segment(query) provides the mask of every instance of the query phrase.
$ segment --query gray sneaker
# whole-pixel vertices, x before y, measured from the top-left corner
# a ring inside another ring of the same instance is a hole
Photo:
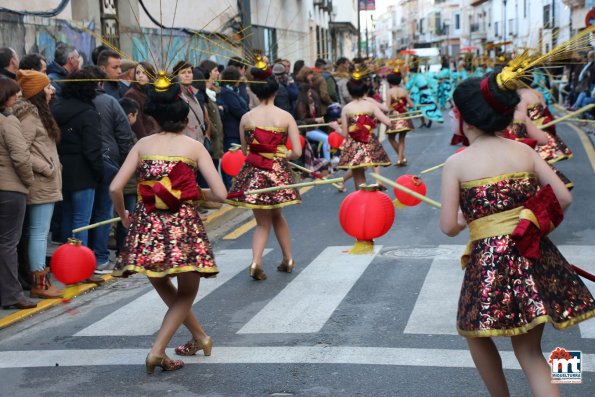
[[[116,264],[108,260],[107,262],[100,264],[97,265],[95,270],[94,273],[97,274],[111,274],[114,268],[115,265]]]

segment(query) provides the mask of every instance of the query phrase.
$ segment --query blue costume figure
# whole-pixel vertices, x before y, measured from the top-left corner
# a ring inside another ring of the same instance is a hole
[[[548,90],[547,85],[548,82],[546,77],[543,72],[539,69],[534,69],[532,73],[533,77],[533,82],[530,87],[540,92],[543,96],[548,108],[551,107],[552,101],[553,99],[550,91]]]
[[[455,73],[452,72],[447,64],[445,64],[437,75],[438,85],[437,96],[438,104],[441,109],[445,109],[447,103],[451,100],[454,89],[454,79]]]
[[[407,82],[406,87],[414,104],[421,110],[425,119],[428,119],[428,127],[431,126],[432,121],[443,122],[443,118],[442,114],[438,108],[435,97],[432,90],[423,74],[418,72],[418,67],[415,63],[411,66],[409,78]],[[426,125],[425,120],[424,119],[422,126]]]
[[[466,80],[469,76],[469,75],[466,69],[465,63],[464,61],[460,61],[457,66],[457,70],[454,77],[455,77],[456,85],[460,84],[462,81]]]

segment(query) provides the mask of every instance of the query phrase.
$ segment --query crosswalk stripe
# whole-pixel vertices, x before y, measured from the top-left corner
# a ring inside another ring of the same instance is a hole
[[[153,335],[159,328],[167,308],[155,290],[152,290],[75,334],[74,336],[128,336]],[[198,295],[194,303],[200,301],[239,273],[246,270],[249,264],[252,253],[251,249],[233,249],[214,253],[220,272],[215,279],[205,279],[201,281]],[[266,249],[264,254],[270,253],[271,249]]]
[[[464,273],[460,267],[459,257],[464,250],[464,245],[440,245],[441,251],[452,253],[433,258],[431,266],[405,328],[404,333],[413,334],[457,335],[456,326],[456,317],[459,295]],[[584,246],[565,245],[557,247],[569,262],[583,268],[591,273],[595,273],[595,263],[593,259],[595,252],[595,246]],[[579,327],[582,338],[595,338],[595,320],[591,319],[580,323]],[[595,284],[589,281],[584,282],[595,297]]]
[[[474,364],[468,350],[448,349],[366,347],[342,346],[299,346],[219,347],[215,346],[211,357],[198,356],[183,357],[185,364],[333,364],[431,367],[474,368]],[[0,368],[16,368],[89,366],[142,365],[149,348],[143,349],[89,349],[22,351],[0,351]],[[500,351],[504,369],[520,370],[519,364],[512,351]],[[595,372],[595,354],[582,354],[582,372]],[[168,349],[169,356],[174,357],[174,352]],[[544,354],[547,360],[549,353]]]
[[[375,246],[373,254],[359,255],[350,255],[345,252],[350,248],[333,246],[327,248],[305,268],[300,273],[294,280],[277,295],[258,313],[237,332],[241,334],[280,333],[314,333],[320,330],[372,261],[382,247]]]

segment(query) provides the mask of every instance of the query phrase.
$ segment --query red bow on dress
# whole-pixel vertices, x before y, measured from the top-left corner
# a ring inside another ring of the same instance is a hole
[[[406,108],[407,102],[408,101],[404,98],[400,98],[395,102],[392,104],[394,110],[399,113],[404,113],[408,110]]]
[[[179,161],[171,170],[168,176],[164,177],[157,181],[144,181],[138,184],[138,191],[148,213],[156,209],[163,210],[168,210],[174,212],[178,211],[184,201],[192,201],[200,199],[201,194],[195,179],[195,175],[192,169],[186,163]]]
[[[546,185],[533,197],[527,200],[524,204],[524,208],[521,213],[519,222],[512,234],[512,237],[523,256],[529,258],[539,258],[540,254],[539,250],[541,238],[549,233],[563,221],[563,211],[550,185]]]
[[[349,134],[355,141],[363,143],[368,143],[370,139],[371,130],[376,127],[374,120],[369,115],[363,114],[358,116],[354,124],[349,127]]]
[[[284,145],[285,135],[265,130],[256,127],[253,133],[253,140],[249,147],[249,153],[246,158],[246,162],[259,168],[268,170],[272,170],[274,157],[283,157],[278,155],[278,146]],[[285,155],[284,149],[283,151],[283,155]]]
[[[512,140],[516,140],[517,141],[525,144],[529,146],[534,149],[537,145],[537,140],[530,138],[516,138],[516,136],[507,131],[506,131],[500,135],[501,137]]]

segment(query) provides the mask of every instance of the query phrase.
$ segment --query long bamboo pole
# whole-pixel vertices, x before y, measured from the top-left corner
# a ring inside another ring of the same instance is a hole
[[[589,104],[573,112],[571,112],[557,119],[550,122],[539,127],[542,130],[561,122],[573,118],[578,115],[583,113],[595,107],[595,104]]]
[[[244,192],[245,195],[266,193],[275,191],[279,190],[297,188],[309,186],[325,185],[328,184],[337,183],[343,181],[343,178],[332,178],[334,179],[321,180],[323,179],[318,179],[314,181],[298,183],[295,184],[283,185],[267,188],[253,190]]]
[[[115,218],[109,219],[82,227],[71,230],[73,234],[92,229],[105,225],[121,221],[121,217],[117,217]]]
[[[307,168],[294,163],[288,161],[288,164],[292,167],[297,169],[308,173],[314,176],[315,177],[317,177],[316,174],[319,174],[314,171]],[[333,182],[332,186],[333,186],[339,190],[341,190],[344,188],[339,185]],[[318,178],[318,179],[327,180],[327,178],[323,176]]]
[[[369,174],[375,179],[384,183],[387,185],[411,195],[415,197],[436,208],[441,208],[441,204],[438,202],[425,196],[397,183],[392,180],[380,175],[376,173]]]

